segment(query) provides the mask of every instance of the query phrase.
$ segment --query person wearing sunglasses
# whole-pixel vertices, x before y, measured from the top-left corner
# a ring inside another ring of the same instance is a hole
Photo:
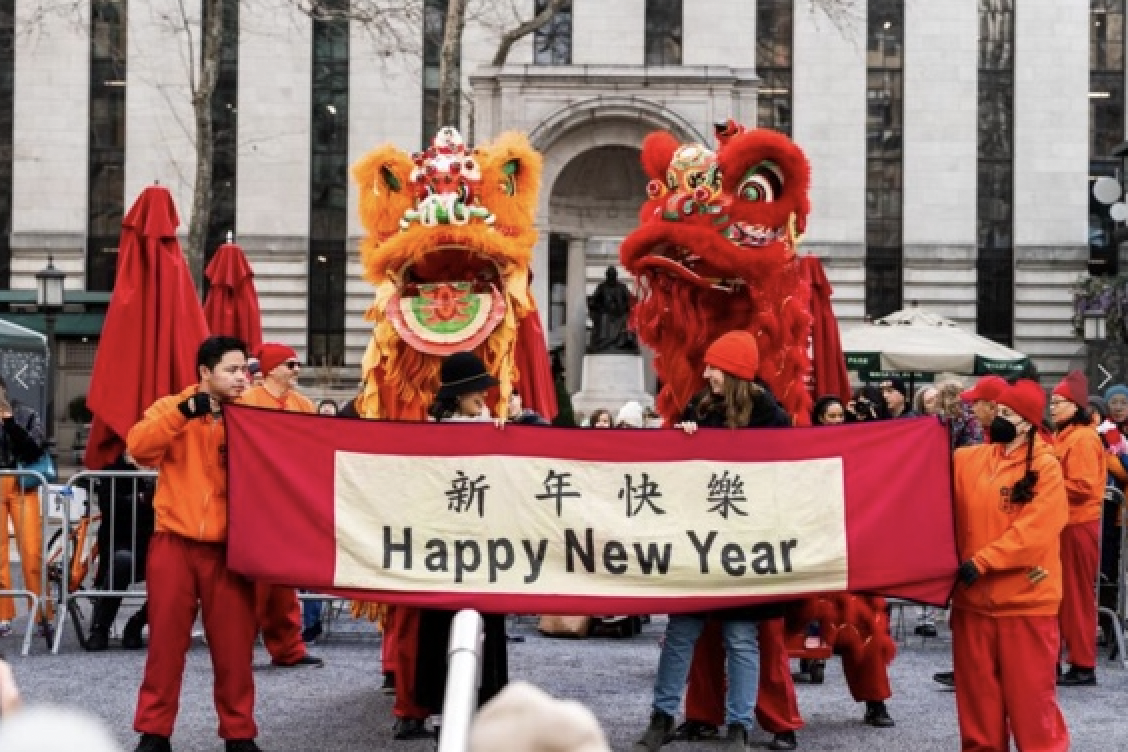
[[[323,660],[309,654],[303,636],[303,624],[301,607],[296,589],[262,583],[255,583],[256,618],[266,647],[275,666],[285,667],[322,666]],[[318,411],[311,400],[296,390],[301,369],[300,362],[294,349],[282,343],[264,343],[256,354],[264,377],[263,384],[247,389],[241,403],[255,407],[313,414]]]

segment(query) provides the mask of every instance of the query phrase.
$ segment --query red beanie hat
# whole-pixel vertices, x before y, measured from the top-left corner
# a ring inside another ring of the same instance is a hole
[[[999,396],[1008,386],[1007,382],[1001,377],[994,374],[989,374],[980,378],[971,389],[963,391],[960,396],[963,401],[972,402],[983,400],[994,402],[998,401]]]
[[[1080,407],[1088,406],[1088,384],[1085,376],[1080,370],[1072,370],[1066,376],[1053,390],[1053,394],[1064,397]]]
[[[297,354],[295,350],[287,345],[279,343],[264,343],[260,348],[258,352],[258,357],[261,367],[261,371],[264,375],[268,375],[278,366],[291,359],[297,359]]]
[[[725,334],[711,344],[705,353],[705,363],[733,376],[748,381],[754,380],[758,374],[759,362],[759,354],[755,337],[747,331],[737,330]]]
[[[1041,385],[1034,381],[1026,379],[1020,379],[1012,385],[1008,385],[1006,389],[998,398],[999,403],[1008,407],[1032,425],[1038,430],[1042,429],[1046,403],[1046,395]]]

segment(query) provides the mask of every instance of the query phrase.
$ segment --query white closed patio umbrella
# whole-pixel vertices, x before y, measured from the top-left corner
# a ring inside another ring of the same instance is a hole
[[[924,375],[944,372],[969,375],[993,373],[1006,377],[1017,375],[1030,366],[1029,358],[1023,354],[979,335],[946,318],[917,306],[892,313],[871,323],[852,328],[842,333],[841,340],[848,369],[865,375],[880,372],[903,372]]]

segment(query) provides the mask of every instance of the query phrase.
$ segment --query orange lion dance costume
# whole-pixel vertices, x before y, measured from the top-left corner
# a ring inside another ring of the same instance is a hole
[[[363,390],[356,403],[359,416],[372,419],[423,420],[437,390],[441,360],[453,352],[475,351],[499,382],[495,414],[505,417],[508,397],[518,387],[525,404],[551,420],[556,415],[556,397],[543,331],[530,288],[530,264],[537,235],[534,225],[542,161],[523,135],[508,132],[487,146],[468,150],[456,128],[444,127],[426,151],[410,155],[390,144],[376,148],[352,168],[359,187],[359,212],[367,234],[360,247],[366,279],[376,287],[375,301],[365,315],[374,327],[363,361]],[[355,612],[384,620],[384,671],[396,673],[396,716],[412,720],[428,714],[414,703],[414,670],[417,647],[418,609],[390,607],[385,614],[374,604],[356,604]]]
[[[800,149],[785,135],[766,129],[747,130],[732,121],[717,126],[717,153],[697,144],[680,145],[670,133],[653,133],[644,140],[641,159],[650,180],[638,227],[621,245],[621,262],[635,276],[639,300],[631,315],[640,340],[655,350],[655,370],[663,385],[656,402],[667,423],[673,423],[701,385],[706,347],[723,333],[741,328],[755,335],[761,356],[761,377],[798,425],[807,425],[812,401],[805,382],[810,374],[810,292],[800,273],[797,249],[809,212],[810,165]],[[765,730],[776,734],[801,728],[784,633],[801,649],[807,623],[819,620],[826,643],[843,656],[855,701],[878,701],[891,697],[886,667],[895,655],[883,599],[843,595],[810,600],[789,620],[761,624],[761,667],[757,719]],[[687,719],[715,725],[723,723],[724,660],[718,630],[707,629],[695,652],[686,704]]]

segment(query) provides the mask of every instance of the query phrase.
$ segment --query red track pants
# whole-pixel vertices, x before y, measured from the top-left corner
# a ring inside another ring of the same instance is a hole
[[[1056,616],[1032,616],[992,617],[955,607],[951,617],[956,696],[962,752],[1008,752],[1011,734],[1021,752],[1063,752],[1069,748],[1069,733],[1056,699],[1056,665],[1060,642],[1058,621]]]
[[[803,726],[790,669],[790,662],[784,638],[783,620],[778,619],[760,622],[759,629],[760,668],[758,697],[755,712],[758,723],[764,730],[773,733],[798,730]],[[708,619],[695,647],[685,702],[687,720],[694,720],[721,726],[724,722],[725,675],[725,656],[721,635],[721,625],[718,620]]]
[[[1096,651],[1097,609],[1095,587],[1099,562],[1100,520],[1066,526],[1061,535],[1061,555],[1063,575],[1063,591],[1061,607],[1059,614],[1061,635],[1067,650],[1070,664],[1077,668],[1092,669],[1096,667]]]
[[[390,608],[387,624],[388,631],[392,633],[396,652],[395,657],[395,701],[393,712],[398,718],[425,719],[431,714],[428,709],[415,702],[415,689],[420,609],[397,605]]]
[[[306,655],[307,651],[302,638],[302,622],[301,607],[296,589],[262,583],[255,583],[255,614],[258,627],[262,634],[264,643],[274,664],[285,665],[294,664]]]
[[[385,609],[381,649],[381,655],[382,673],[395,673],[396,669],[397,642],[396,635],[391,625],[395,606],[387,605]]]
[[[214,673],[214,699],[219,722],[219,736],[225,739],[252,739],[258,734],[254,718],[254,682],[252,672],[253,646],[256,633],[253,584],[226,568],[226,545],[196,542],[170,533],[155,533],[148,551],[147,568],[150,638],[144,676],[139,695],[133,728],[139,732],[171,736],[176,718],[185,664],[199,601]]]

